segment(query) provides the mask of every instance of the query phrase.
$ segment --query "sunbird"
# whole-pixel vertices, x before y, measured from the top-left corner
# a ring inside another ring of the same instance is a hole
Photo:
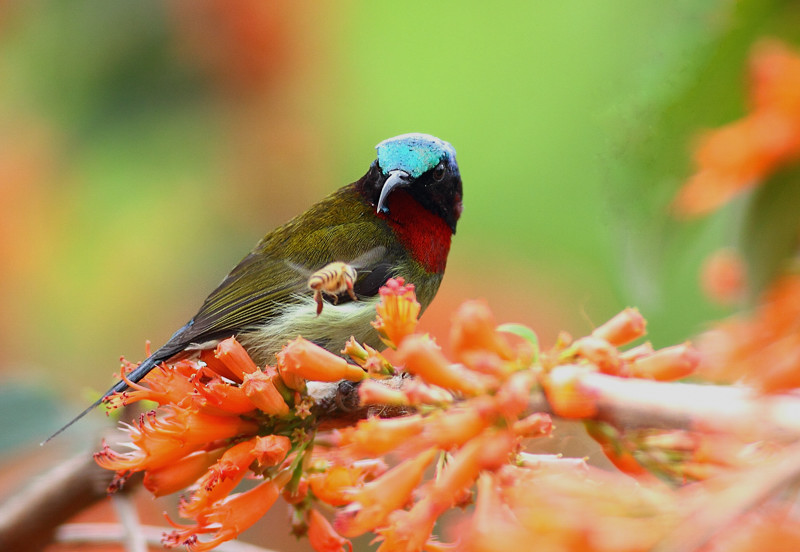
[[[377,156],[363,177],[335,192],[285,224],[270,232],[239,262],[205,300],[197,313],[164,344],[127,375],[128,380],[136,383],[161,362],[182,358],[196,351],[215,347],[221,341],[235,335],[257,364],[268,363],[287,341],[300,335],[336,353],[350,336],[379,349],[381,342],[370,322],[374,319],[380,289],[391,277],[401,277],[415,285],[417,297],[423,310],[431,303],[441,283],[451,243],[462,209],[462,183],[454,149],[449,143],[427,134],[410,133],[388,139],[377,144]],[[344,276],[357,275],[355,281],[323,293],[310,287],[334,262]],[[129,388],[123,379],[71,421],[51,436],[48,441],[76,422],[112,394]],[[323,294],[328,304],[322,309]]]

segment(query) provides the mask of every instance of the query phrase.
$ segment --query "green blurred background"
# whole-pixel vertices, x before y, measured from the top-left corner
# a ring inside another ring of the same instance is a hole
[[[500,320],[529,323],[549,345],[561,329],[580,336],[628,304],[641,307],[657,347],[688,338],[726,312],[706,302],[697,286],[700,262],[710,251],[735,239],[736,205],[690,225],[671,220],[666,205],[691,171],[690,149],[697,133],[740,117],[746,110],[746,56],[758,37],[800,38],[800,7],[792,2],[710,0],[647,2],[632,0],[511,2],[184,0],[161,2],[142,0],[6,0],[0,3],[0,334],[0,450],[2,454],[37,443],[110,384],[121,354],[134,361],[145,357],[144,340],[160,345],[195,312],[203,298],[266,231],[289,219],[332,190],[363,175],[374,156],[376,142],[404,132],[428,132],[449,141],[456,147],[465,185],[465,207],[440,295],[424,318],[428,330],[445,337],[451,310],[466,298],[486,297]],[[72,431],[71,443],[89,432]]]

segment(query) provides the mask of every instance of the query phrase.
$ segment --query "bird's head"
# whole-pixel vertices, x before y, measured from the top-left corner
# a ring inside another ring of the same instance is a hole
[[[378,212],[389,213],[389,198],[393,192],[402,189],[412,196],[420,205],[443,220],[455,234],[457,222],[462,212],[462,183],[454,149],[450,144],[433,136],[419,133],[399,135],[377,144],[377,158],[373,163],[364,183],[364,191]]]

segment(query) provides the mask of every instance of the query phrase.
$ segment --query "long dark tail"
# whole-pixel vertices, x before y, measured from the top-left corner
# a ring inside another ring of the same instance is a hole
[[[96,401],[40,444],[42,446],[63,432],[103,402],[103,400],[115,393],[125,391],[129,387],[124,380],[120,380],[106,392]],[[174,354],[171,352],[162,352],[164,348],[162,348],[142,362],[139,366],[126,376],[128,380],[135,383],[139,381],[156,366],[162,361],[169,358]]]

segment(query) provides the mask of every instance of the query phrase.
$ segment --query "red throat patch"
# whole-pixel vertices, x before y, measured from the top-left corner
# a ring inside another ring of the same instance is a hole
[[[427,210],[406,192],[402,190],[396,190],[390,195],[388,203],[389,215],[381,213],[377,216],[387,221],[404,247],[410,251],[412,258],[421,264],[428,272],[439,273],[444,271],[451,242],[452,231],[443,219]]]

